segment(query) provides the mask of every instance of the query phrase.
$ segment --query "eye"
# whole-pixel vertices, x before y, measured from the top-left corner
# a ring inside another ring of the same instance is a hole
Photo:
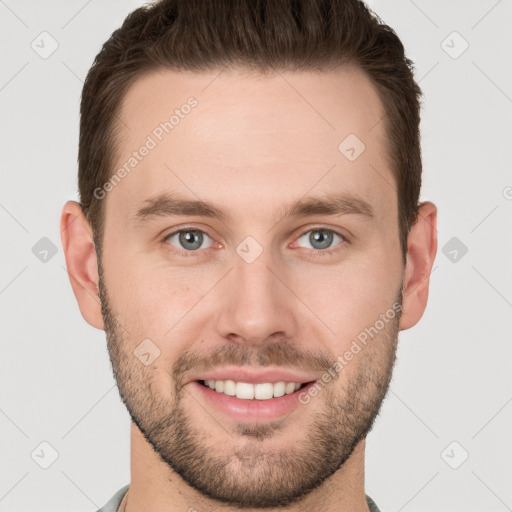
[[[201,230],[193,228],[183,228],[172,233],[166,236],[162,241],[165,244],[173,246],[177,252],[183,256],[191,256],[195,253],[199,253],[199,249],[206,249],[211,247],[214,242],[210,236],[205,232]],[[347,241],[345,237],[333,230],[325,228],[317,228],[306,231],[291,245],[300,245],[305,243],[307,249],[312,249],[313,255],[317,256],[328,255],[338,250],[338,246]]]
[[[170,234],[164,238],[164,242],[168,242],[175,247],[189,252],[207,248],[211,246],[212,239],[203,231],[195,229],[183,229]],[[209,239],[209,244],[205,246],[203,244]]]
[[[342,235],[330,229],[316,228],[317,229],[310,230],[306,232],[297,239],[297,243],[303,241],[310,246],[306,246],[306,247],[320,252],[328,254],[332,252],[331,247],[334,241],[338,239],[342,242],[347,240]],[[340,245],[339,243],[335,245]]]

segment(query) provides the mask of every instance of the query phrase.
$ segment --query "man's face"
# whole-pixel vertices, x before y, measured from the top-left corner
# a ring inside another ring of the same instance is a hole
[[[399,242],[396,187],[388,162],[382,121],[384,110],[370,81],[359,70],[346,68],[330,73],[284,73],[269,75],[161,72],[144,76],[129,89],[120,112],[120,148],[116,171],[145,143],[152,148],[104,198],[106,221],[102,250],[100,287],[109,351],[120,392],[134,423],[166,464],[203,495],[242,507],[274,507],[291,503],[318,486],[341,467],[370,430],[387,390],[395,358],[399,314],[391,316],[401,302],[403,268]],[[231,397],[203,386],[203,380],[221,370],[225,380],[236,370],[251,373],[281,369],[296,378],[284,379],[267,374],[264,383],[286,380],[320,381],[290,395],[262,400]],[[287,213],[286,207],[298,201],[341,197],[357,198],[360,202],[338,201],[345,208],[334,213],[318,208]],[[166,193],[179,200],[206,201],[225,213],[223,217],[190,208],[177,212],[165,198]],[[168,133],[157,128],[177,110],[180,119]],[[198,102],[193,108],[180,109],[191,96]],[[366,145],[362,154],[354,136],[339,146],[352,133]],[[330,367],[336,378],[323,379]],[[362,202],[371,206],[371,216]]]

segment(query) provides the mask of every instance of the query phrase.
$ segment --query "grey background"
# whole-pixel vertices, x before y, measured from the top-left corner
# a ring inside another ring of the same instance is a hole
[[[431,279],[430,299],[424,317],[417,326],[400,334],[398,360],[391,387],[376,424],[367,441],[366,490],[383,511],[512,511],[512,371],[511,315],[512,301],[512,175],[511,171],[512,111],[512,4],[511,0],[451,1],[374,0],[368,3],[398,33],[416,66],[416,75],[424,92],[422,120],[424,175],[422,199],[434,201],[439,210],[439,249]],[[111,374],[104,334],[83,321],[70,287],[60,241],[59,218],[64,201],[77,198],[76,187],[79,100],[83,80],[100,46],[128,13],[143,2],[120,0],[23,1],[0,0],[1,28],[1,153],[0,218],[3,244],[0,277],[1,322],[0,393],[0,511],[92,511],[104,504],[118,488],[129,482],[129,420]],[[52,50],[52,38],[59,46],[50,56],[40,54]],[[40,467],[52,463],[53,449],[59,456],[46,470]]]

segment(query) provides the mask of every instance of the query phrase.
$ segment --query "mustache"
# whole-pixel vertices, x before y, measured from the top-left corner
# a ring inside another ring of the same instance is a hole
[[[182,382],[183,376],[192,370],[206,372],[224,366],[244,366],[259,367],[276,366],[289,369],[315,371],[320,373],[328,370],[336,360],[318,349],[314,350],[299,349],[296,344],[289,341],[275,341],[258,348],[248,348],[239,344],[224,345],[211,349],[206,353],[193,348],[184,352],[177,358],[173,368],[173,375],[176,382]]]

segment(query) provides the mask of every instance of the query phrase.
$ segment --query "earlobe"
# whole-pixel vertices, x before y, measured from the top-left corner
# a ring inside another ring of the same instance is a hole
[[[79,204],[73,201],[68,201],[63,207],[60,224],[61,238],[68,273],[73,291],[84,319],[91,325],[99,329],[104,329],[99,294],[99,280],[96,251],[94,246],[92,229]]]
[[[402,314],[400,320],[400,330],[405,330],[415,325],[421,318],[427,305],[430,277],[437,250],[437,207],[432,203],[428,201],[420,204],[417,221],[411,228],[408,238],[408,250],[403,289]]]

